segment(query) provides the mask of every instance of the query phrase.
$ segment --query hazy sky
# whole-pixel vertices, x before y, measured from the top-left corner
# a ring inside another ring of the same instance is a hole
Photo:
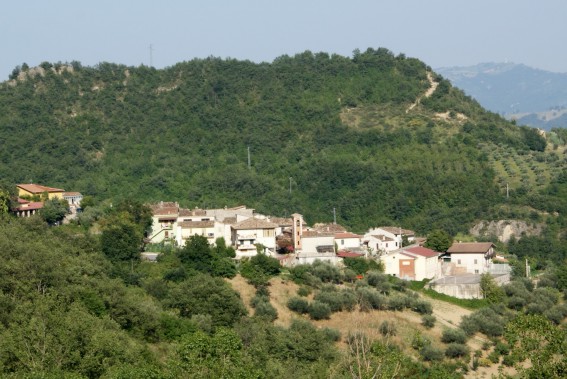
[[[74,0],[28,0],[24,1],[3,1],[0,16],[0,39],[3,48],[0,54],[0,80],[6,80],[14,68],[24,62],[33,67],[42,62],[68,62],[75,60],[90,66],[104,61],[129,65],[150,64],[150,44],[153,48],[152,60],[155,67],[162,68],[183,61],[211,56],[264,61],[270,61],[283,54],[291,55],[307,50],[351,56],[354,49],[385,47],[397,54],[419,58],[432,67],[437,67],[508,61],[557,72],[567,72],[567,51],[563,40],[567,35],[567,0],[270,0],[100,0],[96,1]]]

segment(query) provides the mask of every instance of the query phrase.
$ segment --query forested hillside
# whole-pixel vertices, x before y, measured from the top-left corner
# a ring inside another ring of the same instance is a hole
[[[283,216],[296,212],[304,214],[309,222],[332,220],[332,209],[336,207],[337,221],[358,231],[377,224],[402,224],[423,233],[438,227],[453,233],[466,229],[473,220],[501,214],[505,195],[488,154],[495,150],[511,149],[528,155],[545,149],[546,142],[532,129],[520,128],[487,111],[439,76],[431,75],[437,87],[430,97],[423,96],[432,85],[428,78],[429,67],[418,60],[394,55],[385,49],[369,49],[365,52],[355,51],[352,57],[306,52],[293,57],[282,56],[268,64],[217,58],[197,59],[160,70],[103,63],[93,67],[82,67],[77,61],[69,65],[44,63],[38,68],[16,67],[11,80],[0,85],[0,175],[6,183],[33,182],[77,191],[103,199],[137,198],[142,201],[175,200],[188,207],[220,207],[244,203],[270,215]],[[555,178],[547,176],[538,188],[525,188],[523,194],[536,194]],[[248,168],[247,150],[252,160]]]

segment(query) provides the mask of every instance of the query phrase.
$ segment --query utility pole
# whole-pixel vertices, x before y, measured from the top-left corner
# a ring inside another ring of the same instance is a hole
[[[248,145],[247,149],[248,157],[248,169],[252,168],[251,167],[251,161],[250,152],[250,148]]]
[[[334,206],[333,211],[333,224],[336,224],[336,209]]]
[[[509,185],[510,184],[506,183],[506,197],[508,200],[509,196]]]
[[[150,61],[150,65],[148,66],[153,67],[153,46],[151,43],[149,46]]]
[[[292,189],[292,177],[289,177],[289,192],[291,195]]]

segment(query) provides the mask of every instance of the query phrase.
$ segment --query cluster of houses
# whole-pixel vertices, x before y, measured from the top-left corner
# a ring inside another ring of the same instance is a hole
[[[337,224],[315,224],[309,227],[301,214],[292,214],[290,218],[271,217],[259,214],[245,206],[216,209],[183,209],[175,202],[161,202],[151,205],[153,216],[152,231],[148,237],[148,243],[171,243],[182,247],[192,235],[204,235],[212,245],[219,236],[236,250],[236,259],[254,256],[258,251],[276,258],[285,266],[293,266],[299,264],[309,264],[320,259],[340,266],[345,258],[365,257],[382,260],[386,273],[407,280],[418,280],[429,279],[440,286],[448,280],[452,286],[461,285],[460,289],[450,295],[461,297],[480,297],[478,286],[480,275],[485,273],[509,275],[509,268],[493,263],[494,247],[493,243],[454,243],[446,252],[437,252],[422,246],[426,239],[416,237],[413,231],[396,227],[384,226],[370,229],[364,235],[354,234]],[[474,291],[462,289],[472,282],[476,286]],[[409,246],[402,246],[404,240]]]
[[[63,189],[55,188],[32,183],[28,184],[18,184],[16,185],[18,192],[17,206],[11,209],[12,213],[19,217],[29,217],[37,213],[43,208],[45,200],[58,199],[63,199],[67,201],[69,205],[70,213],[75,214],[80,207],[82,196],[80,192],[68,192]]]

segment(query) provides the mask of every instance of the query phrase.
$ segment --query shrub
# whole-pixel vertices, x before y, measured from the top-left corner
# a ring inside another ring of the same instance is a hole
[[[310,288],[305,286],[301,286],[298,290],[297,293],[299,296],[306,297],[310,295],[312,291],[311,290]]]
[[[467,335],[465,333],[462,329],[445,329],[442,334],[441,341],[445,343],[452,343],[463,344],[465,343],[467,339]]]
[[[427,301],[418,299],[413,302],[413,304],[412,309],[416,312],[423,315],[428,315],[432,314],[433,311],[431,303]]]
[[[499,341],[499,342],[496,343],[494,350],[494,352],[498,353],[500,355],[508,355],[510,351],[510,347],[505,343]]]
[[[420,354],[423,360],[426,361],[439,361],[443,359],[443,351],[440,349],[429,345],[424,347],[420,350]]]
[[[325,335],[325,338],[329,341],[334,342],[338,342],[341,338],[341,334],[339,330],[334,329],[326,327],[320,331]]]
[[[490,353],[487,358],[493,363],[499,363],[500,359],[500,354],[499,354],[495,351],[494,351]]]
[[[484,358],[480,357],[478,361],[480,367],[490,367],[492,363],[488,358]]]
[[[516,310],[520,310],[526,305],[527,301],[527,300],[519,296],[513,296],[508,298],[506,302],[508,308]]]
[[[385,309],[387,302],[387,298],[382,295],[376,290],[372,288],[365,287],[357,288],[356,294],[357,294],[360,307],[361,311],[368,311],[373,309],[380,310]]]
[[[411,305],[412,301],[412,299],[407,297],[408,296],[400,295],[396,295],[388,298],[388,307],[390,310],[399,311],[403,310]]]
[[[264,302],[268,302],[269,304],[269,297],[257,294],[251,299],[250,304],[252,308],[256,308],[258,304]]]
[[[427,328],[429,329],[434,327],[436,321],[436,317],[432,315],[424,315],[422,318],[422,325]]]
[[[288,301],[287,305],[289,309],[293,311],[298,313],[303,314],[307,313],[308,311],[309,304],[307,300],[299,297],[293,297],[288,300]]]
[[[564,316],[560,309],[559,310],[558,306],[554,306],[544,312],[544,316],[555,324],[558,325],[561,323],[564,318]]]
[[[396,328],[394,323],[386,320],[384,320],[380,325],[379,329],[380,333],[384,336],[395,336],[397,332]]]
[[[431,341],[426,337],[422,335],[418,330],[414,335],[411,345],[413,349],[418,350],[418,351],[422,349],[426,346],[427,346],[431,345]]]
[[[341,274],[339,268],[329,263],[316,260],[312,265],[310,272],[312,274],[323,282],[326,283],[339,283],[341,278]]]
[[[514,355],[507,355],[503,357],[502,364],[509,367],[513,366],[518,360],[516,356]]]
[[[331,310],[329,306],[326,304],[318,301],[314,301],[309,304],[308,309],[308,315],[309,313],[311,319],[316,320],[329,319],[331,314]]]
[[[262,301],[256,304],[254,316],[264,318],[270,321],[274,321],[278,317],[277,310],[273,307],[269,301]]]
[[[446,356],[450,358],[455,358],[467,356],[469,354],[469,350],[467,346],[463,344],[459,343],[450,343],[447,347],[445,351],[445,356]]]

